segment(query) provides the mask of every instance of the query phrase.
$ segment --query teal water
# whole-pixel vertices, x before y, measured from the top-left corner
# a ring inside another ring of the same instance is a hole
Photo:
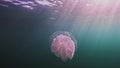
[[[94,25],[85,27],[85,29],[82,29],[78,26],[71,28],[73,29],[69,28],[73,25],[71,25],[74,21],[70,19],[64,21],[50,20],[49,21],[49,16],[51,16],[51,13],[47,10],[42,10],[38,12],[30,12],[25,10],[6,8],[1,7],[0,10],[0,41],[1,39],[0,47],[0,51],[1,57],[0,59],[2,63],[2,66],[0,67],[8,68],[12,67],[13,68],[120,68],[120,43],[119,18],[117,20],[116,18],[113,24],[112,22],[112,27],[111,27],[107,29],[106,27],[102,27],[102,25],[92,26]],[[77,42],[77,49],[75,53],[75,55],[73,59],[66,62],[63,62],[60,58],[56,57],[53,53],[50,52],[50,38],[53,33],[57,31],[62,31],[60,30],[70,31],[68,32],[72,33],[75,38]]]

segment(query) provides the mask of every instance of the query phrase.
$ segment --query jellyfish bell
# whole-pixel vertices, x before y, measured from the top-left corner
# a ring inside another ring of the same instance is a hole
[[[64,31],[58,31],[54,33],[53,34],[51,37],[51,44],[50,48],[51,52],[55,54],[55,56],[59,57],[60,58],[64,61],[67,61],[69,59],[70,61],[73,57],[75,53],[77,47],[77,43],[75,39],[72,35],[73,34],[68,33],[70,32]]]

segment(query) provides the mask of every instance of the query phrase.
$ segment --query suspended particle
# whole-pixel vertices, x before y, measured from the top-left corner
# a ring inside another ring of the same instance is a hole
[[[70,33],[65,31],[60,31],[53,33],[53,34],[51,38],[51,44],[50,49],[51,47],[51,52],[55,54],[55,56],[56,56],[60,58],[64,61],[67,61],[69,59],[70,61],[73,57],[75,53],[75,51],[77,44],[76,46],[76,41]]]

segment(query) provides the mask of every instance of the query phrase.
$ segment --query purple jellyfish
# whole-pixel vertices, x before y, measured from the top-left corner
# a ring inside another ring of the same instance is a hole
[[[73,38],[69,32],[61,31],[57,32],[56,31],[53,35],[51,45],[51,52],[55,54],[56,56],[61,58],[63,61],[67,61],[69,58],[71,60],[73,58],[75,51],[76,46],[76,42],[74,38]]]

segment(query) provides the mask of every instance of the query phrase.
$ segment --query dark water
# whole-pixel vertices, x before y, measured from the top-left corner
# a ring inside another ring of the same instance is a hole
[[[1,67],[6,68],[120,68],[120,42],[119,29],[117,28],[113,28],[115,29],[110,32],[109,31],[109,35],[99,36],[101,37],[96,36],[95,32],[91,33],[93,29],[89,30],[83,31],[83,35],[78,35],[79,30],[78,28],[78,32],[76,29],[76,33],[73,33],[77,41],[77,49],[74,57],[72,60],[65,62],[58,58],[53,54],[50,51],[50,47],[49,49],[50,43],[50,38],[53,32],[58,31],[65,30],[70,32],[72,31],[68,28],[72,25],[64,25],[64,26],[54,24],[56,23],[55,19],[54,21],[49,20],[50,15],[51,17],[51,12],[46,9],[42,9],[39,11],[33,11],[33,12],[25,10],[22,10],[18,8],[10,8],[0,7],[0,52],[0,57]]]

